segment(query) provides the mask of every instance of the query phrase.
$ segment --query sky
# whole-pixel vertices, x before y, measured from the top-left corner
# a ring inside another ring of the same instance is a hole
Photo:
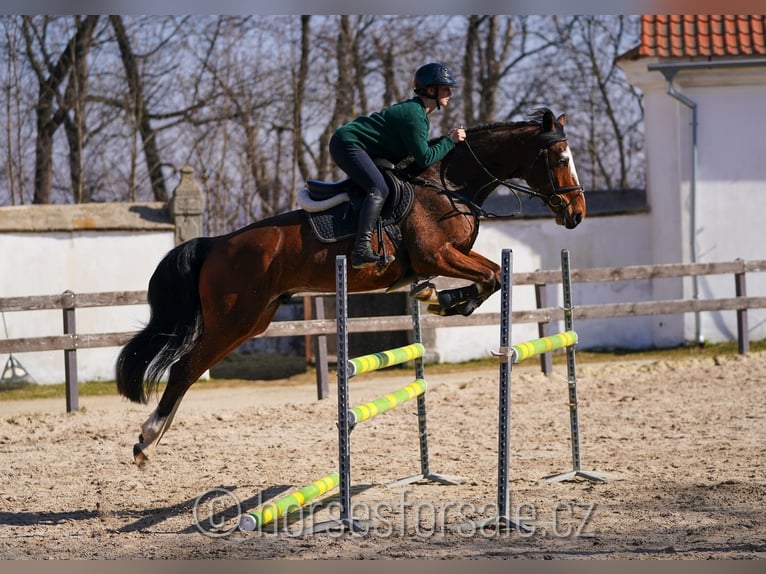
[[[108,0],[3,0],[2,12],[6,14],[64,14],[85,13],[108,14],[209,14],[214,7],[216,14],[385,14],[586,14],[718,13],[748,13],[762,9],[762,0],[641,0],[424,0],[414,3],[410,0],[389,0],[385,3],[378,0],[215,0]]]

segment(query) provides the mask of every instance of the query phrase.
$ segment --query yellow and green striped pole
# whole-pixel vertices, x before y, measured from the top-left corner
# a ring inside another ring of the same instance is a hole
[[[349,427],[351,428],[358,423],[372,418],[396,407],[425,393],[427,385],[425,379],[416,379],[415,381],[400,389],[374,400],[355,407],[349,410]]]
[[[293,493],[266,504],[262,507],[246,514],[240,520],[239,529],[245,531],[252,531],[258,529],[284,515],[292,510],[302,507],[306,503],[336,487],[339,482],[339,476],[337,472],[333,472]]]
[[[423,357],[424,353],[424,346],[420,343],[414,343],[409,345],[393,349],[354,358],[348,360],[348,371],[347,376],[352,377],[356,375],[373,371],[394,365],[404,363],[417,358]]]
[[[577,333],[573,331],[566,331],[554,335],[532,340],[512,346],[513,354],[513,362],[517,363],[533,356],[542,354],[550,351],[575,345],[578,339]]]

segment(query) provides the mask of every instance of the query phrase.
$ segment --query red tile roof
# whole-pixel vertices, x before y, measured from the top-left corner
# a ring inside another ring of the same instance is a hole
[[[766,55],[766,15],[641,15],[641,43],[631,56],[636,57],[704,57]]]

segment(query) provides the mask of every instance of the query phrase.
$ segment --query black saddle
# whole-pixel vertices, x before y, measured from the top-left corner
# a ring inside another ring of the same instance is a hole
[[[313,212],[306,211],[311,230],[318,240],[327,243],[332,243],[356,236],[358,225],[358,215],[366,195],[350,178],[336,182],[326,182],[315,180],[307,180],[307,189],[309,197],[316,201],[323,201],[342,193],[347,193],[350,200],[323,211]],[[388,185],[389,192],[380,217],[378,228],[386,231],[394,242],[398,243],[401,236],[398,226],[399,221],[408,213],[412,206],[414,195],[413,185],[400,179],[389,169],[382,169],[381,171]]]

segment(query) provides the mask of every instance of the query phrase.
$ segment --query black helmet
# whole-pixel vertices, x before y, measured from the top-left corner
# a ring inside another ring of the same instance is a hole
[[[457,83],[448,67],[440,63],[433,62],[422,66],[415,72],[413,83],[414,90],[416,94],[431,97],[426,91],[429,86],[442,85],[453,87],[457,86]]]

